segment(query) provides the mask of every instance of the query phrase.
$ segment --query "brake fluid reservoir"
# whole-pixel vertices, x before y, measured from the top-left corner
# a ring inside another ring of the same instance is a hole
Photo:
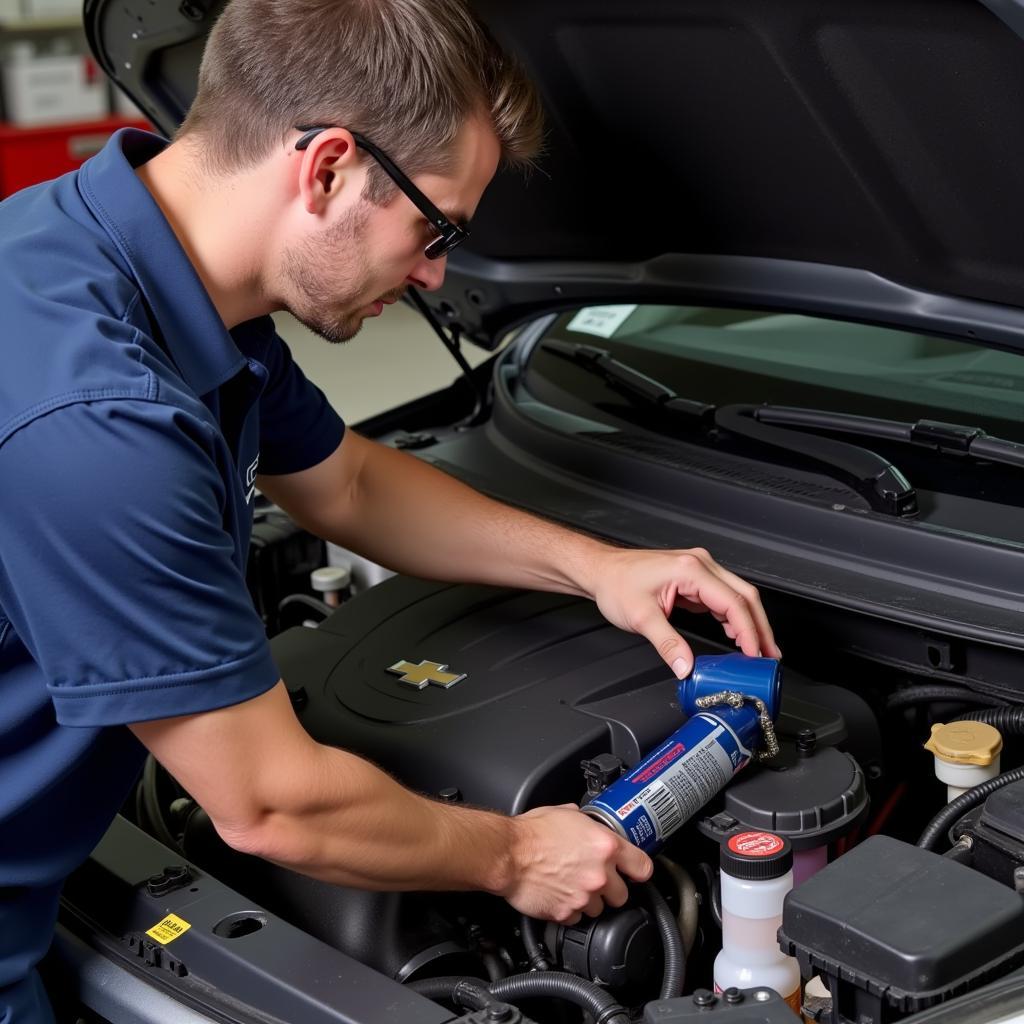
[[[798,1015],[801,1005],[801,973],[796,959],[785,955],[779,947],[777,932],[782,923],[784,897],[793,888],[792,849],[787,840],[771,832],[740,832],[729,837],[720,847],[722,928],[723,946],[714,963],[714,984],[718,993],[730,988],[766,987],[775,990]]]
[[[1000,755],[1003,743],[1001,735],[997,729],[986,723],[967,720],[933,725],[930,738],[924,746],[934,755],[935,772],[938,779],[947,784],[947,799],[951,801],[968,789],[997,776],[1000,771]]]
[[[787,839],[793,849],[794,885],[800,884],[826,865],[830,846],[853,830],[868,812],[869,800],[863,771],[849,753],[818,745],[813,730],[804,730],[797,737],[795,747],[784,749],[781,755],[748,779],[734,782],[726,792],[721,813],[698,820],[697,827],[701,833],[720,844],[731,832],[747,830],[772,832]]]

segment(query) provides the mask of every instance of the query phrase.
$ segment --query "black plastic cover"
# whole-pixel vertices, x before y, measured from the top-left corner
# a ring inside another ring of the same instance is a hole
[[[342,606],[316,629],[292,629],[274,638],[271,650],[290,688],[304,690],[309,700],[297,714],[314,739],[370,757],[414,788],[432,794],[455,787],[468,802],[516,814],[538,804],[580,800],[586,786],[580,762],[610,751],[631,766],[685,722],[677,700],[677,682],[645,638],[621,631],[604,620],[593,602],[567,596],[425,582],[396,576]],[[821,735],[843,736],[842,719],[825,704],[831,687],[818,688],[788,672],[778,727],[785,734],[794,697],[796,730],[812,725]],[[421,690],[388,670],[400,663],[433,662],[464,678],[448,687],[426,683]],[[690,635],[695,654],[724,652],[724,647]]]
[[[847,832],[862,818],[868,807],[868,797],[863,773],[854,758],[847,753],[831,748],[819,748],[809,757],[788,757],[766,766],[764,771],[738,781],[725,792],[724,812],[744,826],[774,832],[789,839],[797,852],[830,843]]]
[[[805,975],[827,974],[835,1008],[834,1023],[880,1024],[896,1013],[916,1012],[972,988],[1024,962],[1024,899],[1012,890],[967,867],[883,835],[869,838],[787,895],[779,938],[782,951],[797,958]]]
[[[648,1002],[644,1008],[643,1024],[687,1024],[694,1021],[721,1021],[725,1024],[793,1024],[795,1018],[788,1004],[773,990],[766,988],[728,990],[729,999],[706,990],[698,990],[691,996]]]
[[[986,799],[981,820],[984,825],[999,832],[1018,843],[1024,843],[1024,783],[1016,783],[1002,787]]]
[[[72,932],[100,949],[107,958],[138,973],[155,987],[211,1020],[246,1022],[301,1021],[305,1024],[375,1024],[385,1017],[407,1024],[446,1024],[454,1015],[439,1005],[315,939],[253,903],[189,863],[192,885],[157,896],[150,895],[145,881],[165,870],[168,848],[119,816],[86,862],[65,883],[61,921]],[[174,914],[180,935],[164,946],[148,941],[147,931]]]

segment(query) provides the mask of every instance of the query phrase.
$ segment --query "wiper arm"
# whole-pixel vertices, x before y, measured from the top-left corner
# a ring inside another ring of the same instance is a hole
[[[911,516],[917,513],[916,494],[901,472],[882,457],[865,449],[833,440],[809,437],[789,429],[769,427],[752,418],[757,406],[727,406],[717,410],[714,405],[681,397],[669,386],[616,359],[605,349],[585,344],[564,342],[552,339],[541,342],[541,349],[571,361],[583,371],[601,377],[613,388],[641,407],[661,411],[702,428],[721,427],[735,435],[798,455],[831,475],[848,483],[866,498],[873,509],[900,516]]]
[[[611,386],[635,403],[645,408],[652,408],[700,426],[712,426],[716,406],[680,396],[669,387],[611,356],[607,350],[594,346],[550,340],[541,343],[541,349],[569,360],[586,372],[601,377]]]
[[[919,420],[913,423],[806,408],[765,405],[757,408],[754,415],[759,422],[842,433],[894,441],[928,448],[940,453],[1024,467],[1024,444],[988,435],[982,428],[929,420]]]
[[[902,517],[915,516],[918,511],[916,492],[899,469],[877,453],[845,442],[805,435],[791,429],[792,425],[775,427],[760,419],[758,414],[769,406],[730,405],[719,408],[715,416],[716,425],[733,434],[795,455],[847,483],[865,497],[874,510]]]

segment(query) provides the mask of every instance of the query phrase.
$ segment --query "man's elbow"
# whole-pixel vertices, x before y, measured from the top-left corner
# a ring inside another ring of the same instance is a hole
[[[265,811],[231,819],[229,823],[212,818],[214,827],[221,839],[236,852],[257,857],[300,870],[315,863],[315,856],[308,831],[286,814],[272,811]]]

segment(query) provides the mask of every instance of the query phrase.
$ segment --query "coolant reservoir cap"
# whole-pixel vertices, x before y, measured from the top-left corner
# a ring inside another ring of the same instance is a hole
[[[330,592],[344,589],[351,584],[351,570],[344,566],[325,566],[312,571],[310,575],[310,582],[313,589],[319,592]]]
[[[763,831],[747,831],[732,834],[723,841],[720,848],[720,867],[723,872],[737,879],[755,881],[775,879],[787,874],[793,867],[793,854],[791,845],[785,837]]]
[[[924,745],[926,749],[942,760],[953,764],[989,766],[1001,752],[1003,744],[1002,736],[997,729],[987,723],[974,721],[956,721],[932,726],[930,739]]]

